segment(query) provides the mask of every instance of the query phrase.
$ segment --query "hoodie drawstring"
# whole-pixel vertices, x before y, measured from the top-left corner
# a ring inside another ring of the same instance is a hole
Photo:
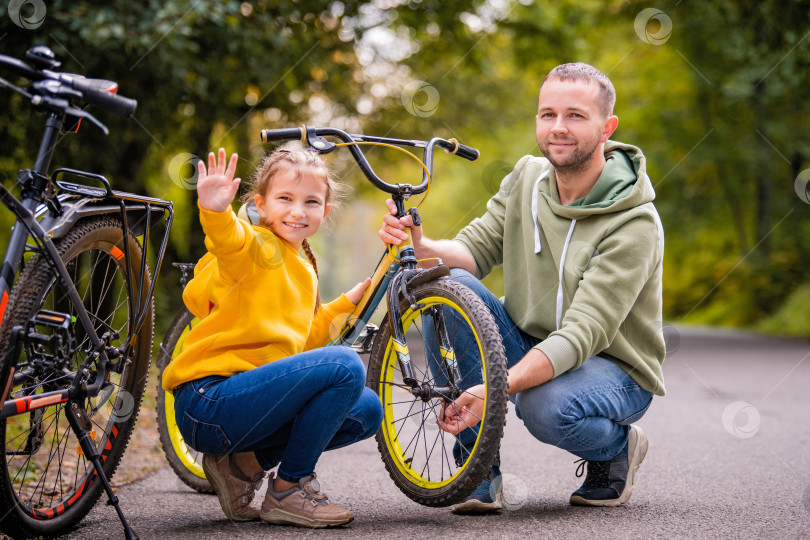
[[[534,229],[534,237],[535,255],[541,252],[540,232],[538,222],[538,189],[540,181],[547,177],[550,170],[546,170],[536,181],[532,193],[532,214]]]
[[[559,282],[557,295],[556,316],[556,329],[559,330],[561,322],[563,307],[563,278],[565,263],[567,252],[574,230],[576,223],[576,218],[571,223],[563,249],[560,262],[559,275]]]
[[[565,262],[568,247],[572,237],[576,223],[576,219],[573,219],[562,252],[559,271],[559,283],[557,295],[556,318],[556,327],[559,331],[562,317],[563,305],[563,278]],[[542,248],[540,238],[540,233],[538,221],[538,202],[539,194],[538,190],[540,182],[547,177],[550,171],[546,170],[536,181],[532,193],[532,214],[534,230],[534,240],[535,254],[539,254]]]

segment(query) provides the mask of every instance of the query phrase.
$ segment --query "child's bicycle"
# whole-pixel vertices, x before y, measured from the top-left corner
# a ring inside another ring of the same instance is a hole
[[[411,241],[387,248],[371,278],[371,284],[352,314],[335,326],[331,345],[350,345],[361,353],[369,353],[367,385],[378,393],[384,408],[384,419],[376,440],[387,470],[398,487],[412,500],[428,506],[444,506],[460,502],[478,486],[488,472],[496,456],[502,434],[507,406],[506,359],[495,321],[483,302],[466,287],[447,278],[450,269],[440,263],[427,270],[419,269]],[[400,216],[412,214],[419,224],[416,208],[405,209],[406,199],[428,191],[435,147],[473,161],[478,158],[478,151],[452,140],[438,138],[422,141],[355,135],[333,128],[303,127],[261,131],[262,141],[300,140],[319,153],[327,153],[345,145],[368,180],[394,199]],[[390,146],[406,152],[401,146],[424,148],[422,181],[418,185],[386,183],[375,174],[359,146],[366,144]],[[159,399],[158,414],[165,451],[174,469],[186,483],[198,490],[210,490],[196,456],[183,442],[175,424],[172,396],[158,387]],[[445,406],[470,387],[481,382],[486,386],[484,414],[466,442],[438,428],[437,422]],[[195,322],[184,309],[175,319],[161,346],[159,364],[162,369],[181,348],[182,339]],[[462,349],[453,349],[450,331],[470,330],[471,338]],[[368,322],[382,301],[387,301],[387,314],[378,328]],[[474,369],[461,374],[461,366],[475,365]],[[248,219],[256,220],[248,205]],[[324,137],[338,138],[338,145]]]
[[[0,200],[16,217],[0,271],[0,402],[0,450],[3,456],[0,472],[0,530],[16,538],[58,535],[84,518],[104,491],[121,519],[126,538],[136,538],[125,519],[109,482],[123,455],[138,413],[150,362],[153,333],[153,280],[146,260],[151,228],[165,219],[156,258],[155,275],[159,272],[173,217],[171,202],[113,190],[105,176],[66,168],[47,173],[57,140],[84,121],[108,133],[107,128],[82,107],[89,104],[129,118],[136,108],[136,101],[114,94],[117,84],[54,71],[59,65],[50,49],[41,45],[28,51],[25,61],[0,54],[0,68],[32,82],[24,89],[0,77],[0,86],[21,94],[36,110],[46,113],[45,130],[33,168],[19,171],[20,200],[0,184]]]

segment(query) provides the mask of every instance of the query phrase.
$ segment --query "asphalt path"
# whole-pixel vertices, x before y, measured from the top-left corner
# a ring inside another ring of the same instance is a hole
[[[575,477],[575,456],[533,440],[510,407],[502,448],[502,466],[510,508],[497,515],[472,517],[454,516],[446,509],[426,508],[411,501],[398,491],[385,470],[373,439],[323,455],[317,468],[322,487],[332,499],[354,511],[355,521],[342,529],[308,530],[260,523],[232,523],[225,519],[214,496],[199,495],[181,483],[167,466],[139,483],[118,489],[122,507],[140,538],[227,539],[292,537],[321,538],[573,538],[810,538],[810,341],[778,339],[743,333],[667,327],[669,355],[664,367],[668,396],[656,399],[640,423],[650,438],[650,448],[637,476],[633,497],[623,507],[601,509],[569,506],[568,497],[582,481]],[[123,537],[113,509],[101,502],[67,538],[81,540]],[[260,491],[254,504],[260,504],[264,491]]]

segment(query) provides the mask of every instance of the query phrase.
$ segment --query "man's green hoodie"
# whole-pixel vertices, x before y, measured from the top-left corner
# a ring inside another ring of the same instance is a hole
[[[600,355],[613,360],[642,387],[658,396],[665,393],[662,371],[665,348],[662,331],[662,270],[664,238],[660,219],[653,204],[654,190],[645,170],[645,158],[637,147],[608,140],[605,146],[606,165],[590,193],[566,206],[560,204],[553,167],[545,157],[525,156],[503,181],[497,194],[488,201],[486,213],[461,230],[455,240],[467,247],[475,260],[477,277],[482,278],[498,265],[503,264],[505,292],[502,302],[515,324],[525,332],[542,340],[536,347],[547,355],[552,364],[555,377],[579,366],[591,356]]]

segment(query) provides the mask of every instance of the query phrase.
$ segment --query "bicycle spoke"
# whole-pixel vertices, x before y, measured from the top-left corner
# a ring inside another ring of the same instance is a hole
[[[389,405],[394,405],[411,403],[415,401],[413,400],[408,400],[410,401],[406,401],[388,402]]]
[[[427,433],[425,429],[420,429],[420,431],[423,431],[423,438],[425,453],[425,465],[421,474],[424,475],[425,468],[427,470],[428,474],[427,478],[430,478],[430,462],[427,447]],[[425,406],[424,403],[422,408],[421,423],[421,427],[424,428],[425,422]]]
[[[426,449],[426,463],[430,464],[430,460],[436,447],[436,445],[441,435],[442,432],[439,428],[439,434],[438,432],[431,447],[430,452],[427,452],[427,446]],[[434,405],[427,407],[428,412],[433,414],[434,417],[438,419],[438,417],[433,409],[436,406]],[[430,477],[429,465],[428,467],[428,477]],[[423,420],[423,424],[427,420]],[[441,459],[440,462],[441,465]]]
[[[434,416],[438,428],[437,439],[441,439],[440,448],[441,446],[441,453],[439,462],[441,474],[440,481],[443,481],[445,477],[444,474],[445,469],[444,467],[445,461],[447,464],[448,477],[452,475],[452,467],[447,456],[447,444],[445,440],[445,431],[438,426],[438,425],[441,420],[434,407],[438,405],[440,413],[444,409],[440,400],[431,410]]]
[[[371,383],[376,384],[385,384],[391,386],[395,386],[402,389],[410,391],[411,387],[407,385],[399,383],[390,382],[378,380],[370,380]]]
[[[401,420],[402,421],[402,425],[400,427],[401,430],[404,425],[404,422],[412,415],[410,414],[417,400],[415,399],[414,399],[411,404],[406,414],[406,416],[401,419],[392,419],[391,422],[394,426],[397,422]]]
[[[417,429],[415,434],[411,439],[408,444],[402,452],[404,456],[405,455],[407,454],[408,450],[415,439],[417,442],[417,447],[418,445],[418,441],[419,429],[418,431]],[[411,461],[412,461],[415,454],[415,452],[413,457],[411,457]],[[413,414],[419,414],[419,412],[415,413]],[[414,415],[410,415],[408,416],[412,416]]]

